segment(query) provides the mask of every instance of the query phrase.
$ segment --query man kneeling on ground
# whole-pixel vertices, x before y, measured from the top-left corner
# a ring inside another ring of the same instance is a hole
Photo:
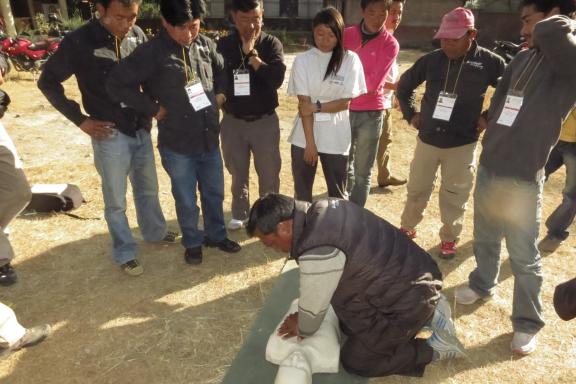
[[[311,204],[277,194],[268,194],[255,202],[251,210],[247,230],[248,235],[258,237],[266,246],[286,252],[300,264],[300,295],[298,312],[287,317],[278,332],[285,337],[309,337],[318,330],[330,304],[339,318],[342,331],[347,337],[342,347],[341,358],[344,367],[352,373],[370,377],[398,374],[422,376],[426,365],[433,361],[464,356],[464,349],[456,337],[448,302],[440,292],[442,285],[442,275],[433,259],[405,235],[392,225],[364,208],[344,200],[333,199],[321,200]],[[424,328],[431,328],[432,336],[427,340],[414,337]]]

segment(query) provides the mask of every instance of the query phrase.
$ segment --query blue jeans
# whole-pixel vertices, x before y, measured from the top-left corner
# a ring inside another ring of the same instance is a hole
[[[114,260],[117,264],[123,264],[135,258],[137,247],[134,239],[125,213],[126,209],[127,177],[129,177],[132,186],[138,224],[144,239],[151,242],[162,240],[166,233],[166,222],[162,212],[158,196],[158,184],[152,143],[150,133],[142,129],[136,132],[136,137],[127,136],[119,132],[113,137],[100,140],[92,140],[95,166],[101,178],[105,210],[105,217],[112,240],[112,252]]]
[[[529,333],[537,333],[544,325],[540,296],[542,281],[541,258],[536,245],[541,217],[541,204],[543,181],[533,182],[495,176],[481,166],[478,169],[474,197],[474,251],[477,267],[469,276],[469,287],[483,297],[491,296],[497,283],[500,269],[500,260],[501,240],[505,239],[514,278],[514,286],[512,320],[514,331]]]
[[[225,227],[223,208],[224,189],[223,165],[219,147],[209,152],[190,154],[182,154],[171,150],[164,146],[160,146],[159,150],[164,168],[171,178],[173,196],[175,200],[177,217],[182,233],[182,245],[186,248],[201,246],[205,235],[209,240],[217,242],[225,239],[227,235]],[[204,231],[198,230],[199,212],[196,190],[198,186],[204,221]]]
[[[347,190],[350,196],[349,200],[363,207],[369,195],[372,171],[378,148],[378,144],[381,134],[384,115],[384,111],[366,111],[358,112],[350,111],[350,119],[352,134],[352,141],[349,156],[349,160]]]
[[[546,178],[564,164],[566,168],[566,175],[565,186],[563,190],[563,198],[562,202],[547,219],[545,224],[548,230],[548,235],[565,241],[569,234],[567,230],[574,220],[576,213],[576,143],[559,141],[552,151],[546,166]]]

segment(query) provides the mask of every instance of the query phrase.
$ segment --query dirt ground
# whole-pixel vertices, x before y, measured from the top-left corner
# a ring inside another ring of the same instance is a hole
[[[25,326],[48,322],[54,326],[54,335],[39,346],[19,352],[0,362],[0,382],[14,384],[47,383],[219,383],[250,330],[255,318],[283,265],[284,255],[267,249],[241,232],[230,233],[232,238],[241,242],[243,249],[239,254],[229,255],[210,249],[205,250],[205,262],[198,267],[186,266],[181,245],[145,244],[136,226],[132,197],[128,196],[128,215],[139,244],[139,256],[146,270],[144,276],[133,278],[126,276],[110,261],[110,241],[104,219],[99,178],[94,168],[92,150],[88,137],[58,114],[37,90],[32,76],[15,74],[3,88],[11,95],[13,103],[3,122],[12,136],[25,163],[25,170],[31,183],[73,183],[79,185],[88,203],[74,213],[98,220],[78,220],[64,215],[24,216],[13,221],[10,237],[18,255],[15,264],[20,280],[15,286],[0,289],[0,300],[13,307]],[[423,379],[396,377],[373,379],[370,383],[576,383],[576,321],[567,323],[557,319],[552,306],[553,286],[574,276],[576,261],[575,242],[573,235],[558,252],[543,259],[545,279],[542,294],[547,324],[539,336],[539,348],[533,355],[520,359],[513,357],[509,349],[512,329],[509,319],[513,278],[505,250],[497,297],[483,305],[464,308],[454,304],[454,313],[459,336],[468,350],[469,359],[430,364]],[[451,261],[437,260],[445,276],[445,294],[454,303],[454,289],[465,282],[475,264],[472,253],[472,210],[466,214],[465,228],[457,257]],[[397,226],[405,200],[405,187],[382,189],[374,187],[366,207]],[[395,114],[394,142],[392,150],[393,170],[400,176],[407,177],[416,134]],[[284,86],[279,111],[282,122],[282,193],[292,195],[289,146],[286,141],[295,112],[295,100],[286,97]],[[437,258],[439,237],[438,195],[435,191],[415,241]],[[169,180],[156,155],[162,206],[171,227],[178,228]],[[547,217],[560,201],[564,175],[562,170],[552,176],[545,188],[543,218]],[[226,172],[226,219],[230,218],[230,178]],[[314,193],[321,197],[325,192],[324,181],[319,170]],[[401,61],[404,68],[418,56],[417,52],[402,52]],[[68,95],[80,100],[72,79],[66,85]],[[256,176],[252,171],[251,191],[253,199],[257,196]]]

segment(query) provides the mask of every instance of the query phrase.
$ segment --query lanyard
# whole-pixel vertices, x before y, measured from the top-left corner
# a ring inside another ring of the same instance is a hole
[[[184,63],[184,68],[186,80],[186,84],[189,84],[191,81],[192,80],[192,82],[196,82],[196,74],[194,70],[190,66],[190,73],[192,74],[192,78],[190,81],[190,79],[186,57],[184,47],[182,47],[182,55]]]
[[[241,69],[246,70],[245,63],[246,56],[243,53],[241,46],[239,46],[239,49],[241,57],[241,67],[238,69]]]
[[[454,94],[456,90],[459,79],[462,69],[467,57],[467,53],[462,60],[457,76],[454,86],[453,91],[450,93]],[[447,88],[450,70],[452,60],[449,60],[445,83],[444,86],[444,92],[446,92],[446,88]]]
[[[536,55],[536,54],[531,57],[520,75],[517,80],[513,88],[513,90],[517,90],[517,87],[520,82],[526,73]],[[539,60],[538,62],[532,70],[526,81],[523,88],[520,91],[523,93],[531,79],[541,63],[543,59],[543,55]]]
[[[115,46],[116,56],[116,60],[118,63],[121,59],[121,52],[120,48],[121,42],[119,45],[119,41],[118,37],[115,36]]]

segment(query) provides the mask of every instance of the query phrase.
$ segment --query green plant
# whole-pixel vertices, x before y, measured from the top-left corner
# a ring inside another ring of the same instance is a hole
[[[37,33],[41,35],[47,35],[50,30],[50,26],[43,13],[36,13],[34,17],[34,25],[35,23]]]
[[[72,31],[82,26],[86,21],[81,18],[79,11],[74,11],[73,15],[66,20],[64,20],[62,24],[62,28],[67,31]]]
[[[147,19],[151,19],[158,18],[161,16],[159,4],[156,1],[152,0],[144,0],[140,6],[139,9],[139,17]]]

